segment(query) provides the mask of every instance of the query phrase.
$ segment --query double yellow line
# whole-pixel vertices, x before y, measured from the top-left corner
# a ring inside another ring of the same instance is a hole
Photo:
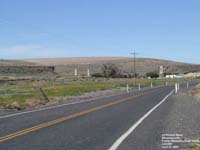
[[[146,94],[149,93],[153,92],[154,90],[152,91],[143,93],[143,94],[137,96],[126,98],[116,101],[106,104],[89,109],[70,115],[57,119],[44,123],[38,125],[22,130],[16,132],[2,137],[0,137],[0,142],[2,142],[15,138],[19,136],[24,135],[37,130],[53,125],[63,122],[67,120],[75,118],[88,114],[92,112],[94,112],[98,110],[113,106],[114,105],[122,103],[127,101],[134,100],[132,99]]]

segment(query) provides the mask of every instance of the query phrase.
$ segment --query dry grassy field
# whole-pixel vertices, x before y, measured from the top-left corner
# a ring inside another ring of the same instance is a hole
[[[21,66],[30,65],[28,66],[33,65],[37,65],[35,64],[34,63],[21,60],[5,60],[1,59],[0,62],[0,66]]]
[[[34,63],[42,65],[54,65],[58,66],[63,65],[82,64],[92,64],[108,62],[112,62],[123,61],[127,59],[128,58],[122,57],[78,57],[76,58],[50,58],[34,59],[24,59],[23,61],[25,62]]]
[[[30,59],[22,60],[29,63],[31,63],[40,65],[44,65],[57,66],[57,71],[62,73],[62,72],[66,73],[73,72],[74,68],[78,68],[80,74],[85,74],[87,67],[88,69],[89,67],[92,72],[98,72],[101,68],[102,64],[108,63],[112,63],[117,65],[123,73],[124,72],[132,72],[133,70],[133,58],[123,57],[88,57],[83,58],[58,58],[38,59]],[[162,65],[168,68],[167,70],[168,72],[179,73],[193,72],[200,71],[200,65],[189,64],[180,62],[171,61],[158,59],[142,58],[137,58],[136,61],[136,67],[137,73],[141,74],[145,74],[147,72],[154,71],[158,72],[160,66]]]
[[[198,84],[195,88],[190,91],[190,96],[191,94],[194,98],[200,102],[200,84]]]

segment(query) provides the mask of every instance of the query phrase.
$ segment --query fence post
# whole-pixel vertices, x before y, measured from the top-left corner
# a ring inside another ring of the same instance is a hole
[[[74,73],[75,76],[77,76],[77,68],[75,68]]]
[[[141,86],[139,82],[138,87],[139,92],[141,90]]]
[[[87,72],[87,77],[90,77],[90,71],[88,67]]]
[[[127,90],[127,94],[129,91],[129,85],[127,83],[127,89],[126,87]]]
[[[153,85],[151,81],[151,88],[153,88]]]
[[[180,84],[178,82],[178,91],[180,88]]]
[[[49,102],[49,100],[46,94],[42,88],[40,87],[39,89],[42,95],[47,102]]]
[[[179,92],[178,91],[178,85],[179,84],[175,83],[175,93]]]

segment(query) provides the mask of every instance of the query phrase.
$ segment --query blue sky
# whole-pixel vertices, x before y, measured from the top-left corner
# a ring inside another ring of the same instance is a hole
[[[160,58],[195,63],[200,63],[200,4],[200,0],[137,0],[139,1],[131,0],[0,0],[0,59],[14,59],[42,57],[63,57],[108,56],[130,56],[130,51],[138,51],[140,57]]]

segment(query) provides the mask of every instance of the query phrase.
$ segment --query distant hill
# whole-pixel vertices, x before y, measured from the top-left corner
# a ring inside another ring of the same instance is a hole
[[[54,71],[55,67],[40,65],[34,63],[28,62],[21,60],[0,60],[0,76],[7,77],[18,77],[37,76],[41,76],[48,75],[50,76],[55,74]]]
[[[27,62],[29,64],[33,64],[49,66],[56,66],[56,71],[60,73],[70,74],[74,74],[73,73],[74,68],[77,68],[80,74],[84,75],[88,67],[90,69],[92,73],[99,72],[102,66],[102,64],[111,63],[116,64],[122,71],[123,72],[133,72],[133,58],[123,57],[81,57],[79,58],[59,58],[29,59],[22,60],[23,62]],[[136,61],[136,69],[137,73],[141,74],[145,74],[147,72],[153,71],[157,71],[159,70],[159,66],[163,65],[167,68],[167,72],[174,73],[181,73],[196,72],[200,71],[200,65],[191,64],[185,63],[166,60],[157,59],[145,58],[137,58]]]
[[[27,62],[22,60],[8,60],[0,59],[0,66],[28,66],[26,65],[31,66],[29,65],[33,66],[31,65],[37,65],[31,62]]]

